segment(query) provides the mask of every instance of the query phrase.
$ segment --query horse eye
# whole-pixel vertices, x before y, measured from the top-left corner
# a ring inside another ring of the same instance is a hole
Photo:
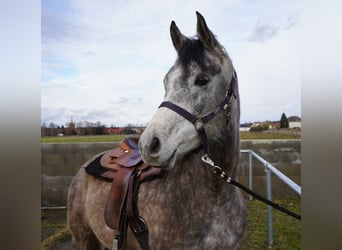
[[[199,76],[195,81],[195,85],[198,86],[202,86],[206,85],[209,81],[209,77],[205,76],[201,75],[203,76]]]

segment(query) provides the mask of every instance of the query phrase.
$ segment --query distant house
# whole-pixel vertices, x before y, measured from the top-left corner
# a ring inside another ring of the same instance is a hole
[[[112,128],[107,128],[108,134],[140,134],[144,131],[145,127],[114,127],[116,128],[110,127]]]
[[[240,133],[242,131],[246,131],[246,132],[250,131],[250,127],[241,127],[240,125]]]
[[[124,127],[119,127],[115,128],[107,128],[108,134],[122,134],[125,129]]]
[[[252,123],[242,123],[244,124],[240,124],[240,131],[246,131],[246,132],[250,131],[250,126],[251,128]]]
[[[280,121],[263,121],[265,122],[260,122],[248,123],[240,124],[240,131],[259,131],[271,129],[280,129]],[[289,128],[301,128],[301,118],[297,116],[290,116],[288,119],[289,124]]]
[[[288,118],[289,124],[289,128],[301,128],[301,118],[297,116],[291,116],[289,117]]]
[[[280,122],[278,121],[273,122],[271,123],[272,127],[272,129],[276,129],[280,128]]]

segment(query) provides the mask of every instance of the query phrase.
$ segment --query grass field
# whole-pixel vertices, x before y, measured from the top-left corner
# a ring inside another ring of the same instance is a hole
[[[120,141],[128,135],[99,135],[97,136],[63,136],[61,137],[57,136],[41,137],[41,143],[68,143],[91,142],[115,142]],[[300,131],[288,129],[289,130],[279,130],[260,132],[240,132],[240,139],[243,140],[266,139],[300,139],[301,137]]]
[[[240,139],[243,140],[265,139],[301,139],[301,132],[297,130],[286,129],[284,130],[272,130],[261,132],[240,132]]]
[[[263,203],[257,200],[250,201],[246,201],[247,207],[248,219],[247,232],[243,240],[240,245],[239,250],[262,249],[268,249],[267,213],[267,206]],[[273,210],[273,236],[274,244],[272,249],[290,250],[301,249],[301,222],[274,209]],[[300,198],[287,198],[280,200],[275,200],[276,203],[298,214],[301,212],[301,205]]]
[[[253,250],[268,249],[267,216],[266,205],[256,200],[246,200],[248,218],[248,222],[246,234],[240,245],[239,250]],[[273,232],[274,244],[272,249],[292,250],[296,249],[300,249],[301,243],[301,226],[300,221],[297,220],[273,209]],[[66,228],[66,210],[47,210],[41,224],[41,229],[42,249],[48,250],[59,242],[65,239],[70,238],[70,234]],[[276,200],[277,203],[299,214],[302,206],[299,198],[288,198],[280,200]]]

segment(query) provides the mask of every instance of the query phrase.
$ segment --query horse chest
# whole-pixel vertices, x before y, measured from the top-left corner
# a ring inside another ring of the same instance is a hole
[[[156,249],[209,249],[218,243],[217,239],[222,233],[226,231],[224,228],[229,228],[229,221],[222,217],[224,208],[221,206],[219,197],[209,197],[210,190],[197,190],[193,188],[189,189],[186,185],[170,188],[166,185],[152,183],[142,188],[139,206],[141,209],[141,214],[146,220],[149,228],[151,244]],[[216,238],[216,244],[212,239]],[[152,189],[156,193],[151,193]]]

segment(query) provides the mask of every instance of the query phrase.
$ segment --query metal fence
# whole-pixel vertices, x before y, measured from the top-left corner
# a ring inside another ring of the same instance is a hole
[[[266,183],[267,199],[272,200],[272,188],[271,175],[272,173],[276,176],[290,188],[300,196],[301,196],[301,187],[267,161],[253,151],[248,149],[244,150],[240,150],[241,153],[248,153],[249,157],[248,165],[249,169],[249,189],[252,190],[253,188],[252,175],[253,177],[253,157],[263,164],[265,168],[266,178]],[[268,237],[268,243],[270,247],[273,246],[274,241],[273,240],[273,229],[272,210],[271,206],[267,205],[267,215]],[[248,199],[252,200],[252,196],[250,194]]]

